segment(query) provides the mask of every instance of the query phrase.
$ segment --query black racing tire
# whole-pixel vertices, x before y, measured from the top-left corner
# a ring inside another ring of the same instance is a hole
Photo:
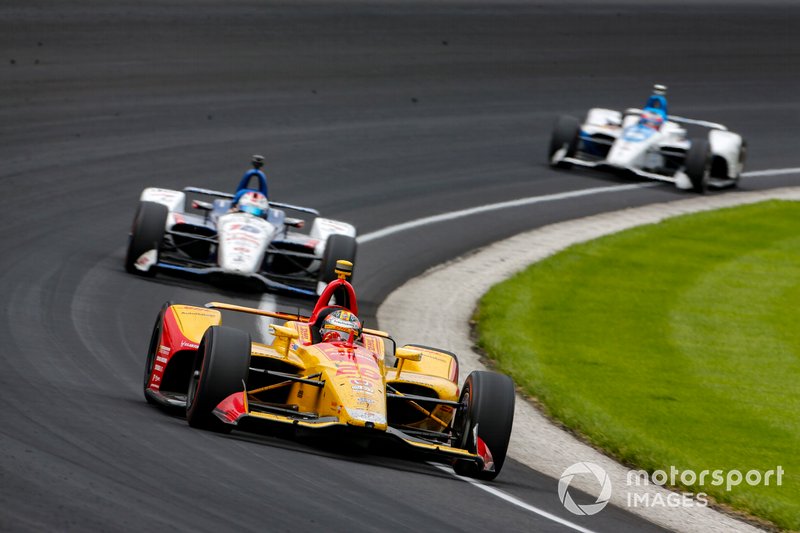
[[[217,405],[231,394],[243,390],[243,382],[246,382],[250,363],[251,339],[249,334],[240,330],[223,326],[211,326],[205,333],[197,351],[187,394],[186,417],[191,427],[221,432],[229,432],[233,427],[219,420],[213,412]]]
[[[319,273],[319,281],[327,283],[337,278],[335,271],[337,260],[346,260],[355,264],[355,258],[357,247],[357,243],[355,238],[347,235],[337,234],[333,234],[328,237]]]
[[[548,163],[557,168],[571,168],[572,164],[562,161],[554,164],[552,160],[555,153],[566,145],[567,147],[566,157],[574,157],[577,151],[579,141],[580,127],[580,122],[577,118],[567,115],[562,115],[557,120],[554,126],[548,151]]]
[[[739,168],[733,182],[733,187],[738,187],[741,177],[741,175],[744,170],[744,166],[746,162],[747,150],[747,142],[743,139],[740,147],[739,158]]]
[[[148,347],[144,371],[143,384],[144,396],[148,403],[154,404],[158,403],[147,394],[147,386],[154,367],[159,348],[163,325],[163,319],[165,314],[172,302],[167,301],[162,307],[156,319],[153,329]]]
[[[155,275],[155,268],[151,268],[147,271],[141,271],[135,267],[136,260],[144,253],[153,249],[160,251],[163,242],[166,223],[169,212],[168,208],[162,204],[154,202],[142,201],[139,206],[135,215],[125,259],[125,268],[127,272],[143,276],[151,277]]]
[[[510,377],[498,373],[485,371],[474,371],[467,377],[460,396],[460,406],[454,418],[453,428],[458,438],[455,446],[476,453],[476,444],[472,434],[477,426],[478,435],[488,448],[494,462],[494,471],[483,471],[472,461],[456,460],[453,467],[457,474],[484,480],[493,480],[500,472],[505,460],[513,423],[515,396],[514,384]]]
[[[707,139],[699,138],[691,140],[691,145],[686,155],[685,164],[685,172],[691,182],[693,191],[702,194],[706,193],[708,186],[708,179],[710,171],[711,159],[711,153],[710,144]]]

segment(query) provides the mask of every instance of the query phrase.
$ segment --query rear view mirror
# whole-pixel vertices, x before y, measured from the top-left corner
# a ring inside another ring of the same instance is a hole
[[[209,211],[213,210],[213,205],[210,203],[197,200],[192,201],[192,208],[200,210]]]

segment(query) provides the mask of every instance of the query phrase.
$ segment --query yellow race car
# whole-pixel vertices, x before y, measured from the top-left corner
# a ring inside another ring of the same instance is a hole
[[[355,291],[346,278],[352,273],[352,262],[337,261],[337,277],[323,290],[310,316],[273,312],[217,302],[208,303],[205,307],[165,304],[156,321],[148,351],[144,382],[145,397],[151,403],[184,410],[190,426],[218,431],[267,429],[280,424],[368,439],[391,439],[427,456],[452,464],[458,474],[489,480],[496,478],[505,460],[513,419],[515,394],[512,379],[502,374],[483,371],[472,372],[459,390],[457,355],[445,350],[415,345],[397,346],[387,333],[361,327]],[[222,325],[222,310],[254,314],[284,320],[282,325],[270,324],[274,339],[269,345],[252,341],[249,333]]]

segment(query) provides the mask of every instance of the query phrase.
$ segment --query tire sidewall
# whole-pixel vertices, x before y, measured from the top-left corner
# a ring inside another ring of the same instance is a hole
[[[685,171],[691,182],[693,190],[698,193],[703,194],[707,191],[709,170],[711,159],[710,144],[707,139],[693,139],[686,156],[685,165]]]
[[[337,278],[335,271],[337,260],[346,260],[355,263],[355,257],[357,249],[357,242],[355,238],[348,235],[338,234],[333,234],[328,236],[319,275],[319,281],[327,283]]]
[[[505,461],[513,420],[515,396],[513,382],[509,377],[499,373],[483,371],[474,371],[468,376],[461,394],[461,401],[464,405],[462,412],[457,413],[454,422],[454,428],[460,431],[458,446],[476,454],[476,444],[473,438],[473,431],[477,425],[478,435],[484,442],[492,455],[495,468],[493,472],[479,470],[474,463],[465,461],[456,461],[454,468],[459,474],[486,480],[494,479],[499,473]]]
[[[151,276],[155,274],[154,267],[145,272],[136,269],[135,263],[142,254],[154,248],[160,251],[163,242],[165,227],[169,212],[167,207],[160,203],[143,201],[139,206],[135,215],[125,259],[125,267],[128,272],[146,276]]]
[[[198,348],[187,393],[186,412],[187,421],[193,427],[216,430],[223,430],[231,428],[215,416],[213,412],[217,405],[231,394],[241,391],[248,374],[251,340],[248,334],[239,330],[222,326],[212,326],[206,331]]]
[[[580,133],[580,122],[577,118],[567,115],[561,115],[556,121],[554,126],[548,151],[548,160],[552,166],[552,156],[566,144],[568,146],[566,156],[570,157],[574,156],[577,150],[579,131]],[[570,166],[568,163],[560,162],[556,166],[563,168]]]

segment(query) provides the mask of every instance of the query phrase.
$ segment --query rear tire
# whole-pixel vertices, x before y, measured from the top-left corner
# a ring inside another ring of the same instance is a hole
[[[240,330],[223,326],[210,326],[204,335],[197,352],[187,395],[186,418],[191,427],[223,432],[229,432],[233,427],[221,421],[213,412],[219,403],[230,395],[243,390],[243,384],[246,380],[250,363],[251,343],[250,335]]]
[[[700,194],[705,194],[707,190],[711,161],[711,152],[709,140],[699,138],[691,140],[691,145],[687,153],[685,163],[685,171],[692,184],[692,190]]]
[[[567,147],[565,157],[574,157],[577,151],[580,131],[580,122],[577,118],[566,115],[562,115],[557,120],[554,126],[548,151],[548,163],[552,166],[558,168],[571,168],[572,164],[561,161],[553,164],[553,157],[558,150]]]
[[[476,454],[477,446],[472,434],[477,426],[477,435],[487,446],[494,462],[494,471],[482,471],[473,461],[457,460],[454,464],[454,469],[457,474],[484,480],[492,480],[500,473],[506,457],[513,422],[515,398],[514,384],[510,377],[495,372],[473,371],[467,378],[460,397],[461,406],[454,419],[454,430],[459,436],[456,446]]]
[[[128,273],[151,277],[156,273],[154,266],[146,271],[138,270],[135,265],[140,256],[146,252],[153,249],[160,251],[163,241],[166,223],[169,212],[167,207],[160,203],[144,201],[140,203],[135,216],[125,260],[125,268]]]
[[[355,264],[355,258],[357,247],[357,243],[355,238],[347,235],[337,234],[333,234],[328,237],[319,275],[319,281],[327,283],[337,278],[335,271],[337,260],[346,260]]]

